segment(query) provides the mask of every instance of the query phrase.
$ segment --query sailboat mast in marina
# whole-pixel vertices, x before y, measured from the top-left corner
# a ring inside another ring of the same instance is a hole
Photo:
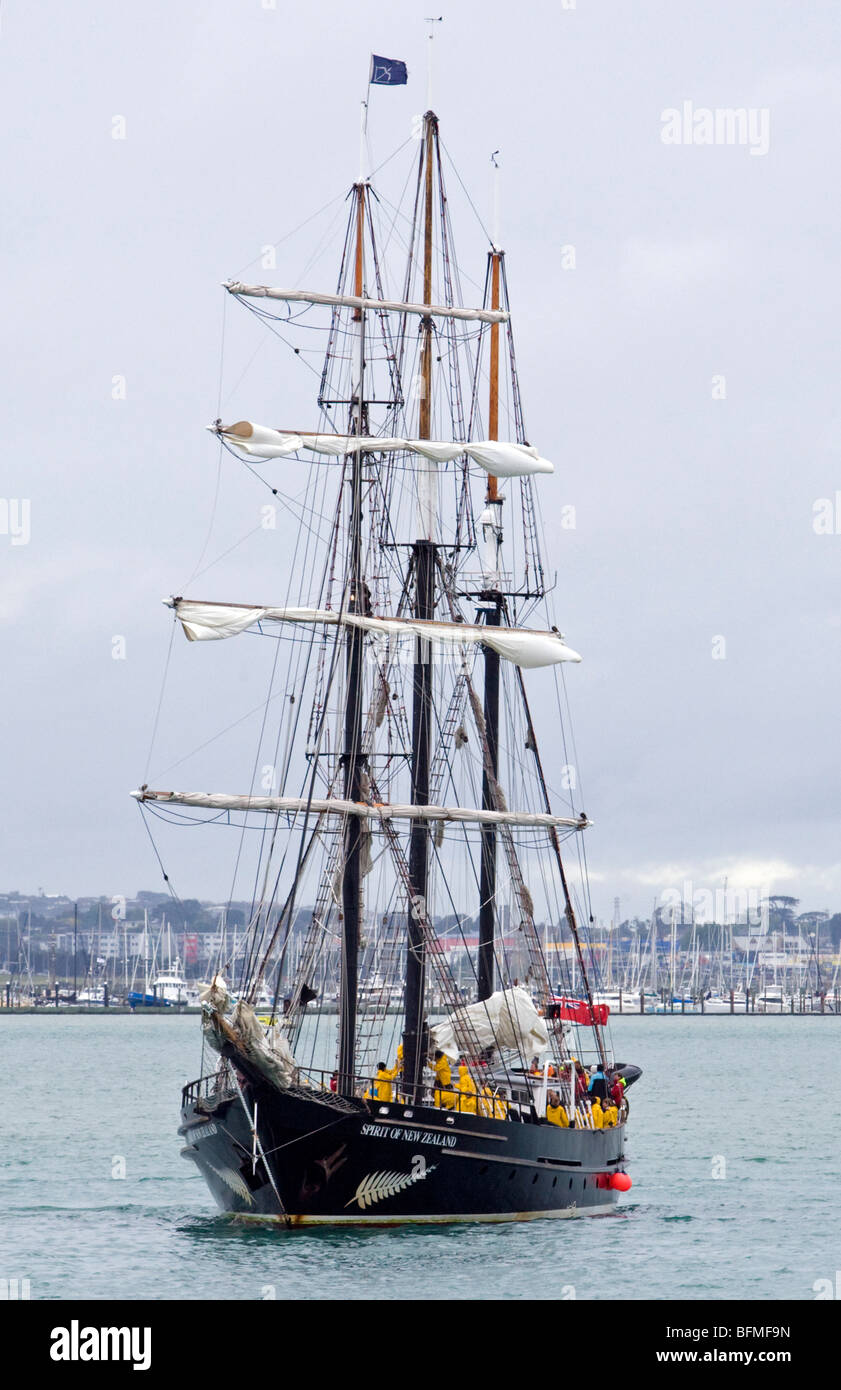
[[[566,862],[590,824],[580,805],[559,803],[559,669],[580,660],[548,612],[536,486],[551,485],[553,466],[527,439],[516,363],[505,259],[494,230],[481,305],[465,305],[454,243],[438,117],[424,115],[417,159],[408,173],[405,215],[363,176],[351,187],[336,289],[287,289],[230,281],[226,292],[300,352],[324,341],[316,414],[310,422],[290,419],[280,380],[274,425],[216,420],[212,430],[251,484],[296,498],[287,569],[253,600],[180,596],[167,600],[189,641],[218,641],[248,633],[280,644],[267,702],[284,692],[276,746],[288,748],[277,786],[218,792],[141,788],[134,794],[150,824],[168,810],[244,829],[260,823],[255,903],[233,970],[217,973],[203,997],[203,1074],[182,1092],[182,1153],[197,1166],[223,1211],[280,1225],[492,1221],[611,1212],[630,1181],[624,1170],[629,1087],[640,1069],[613,1060],[579,919],[591,919],[586,880],[573,888]],[[553,980],[546,948],[566,931],[572,943],[572,968]],[[396,275],[382,252],[384,208],[406,254]],[[565,1008],[575,980],[582,997],[576,1010]],[[549,755],[540,754],[541,725],[550,729]]]

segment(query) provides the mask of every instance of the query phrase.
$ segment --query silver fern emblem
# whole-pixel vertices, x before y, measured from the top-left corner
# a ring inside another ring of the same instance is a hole
[[[423,1179],[435,1170],[435,1164],[407,1174],[392,1171],[384,1172],[377,1172],[367,1175],[360,1183],[354,1195],[345,1206],[349,1206],[355,1201],[363,1210],[377,1202],[384,1200],[404,1190],[416,1182]]]
[[[249,1205],[254,1205],[254,1198],[241,1176],[229,1167],[221,1168],[205,1160],[206,1165],[222,1179],[231,1189],[237,1195]]]

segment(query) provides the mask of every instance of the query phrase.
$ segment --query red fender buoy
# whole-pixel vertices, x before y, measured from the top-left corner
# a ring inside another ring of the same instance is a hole
[[[615,1172],[610,1181],[610,1185],[614,1190],[626,1192],[632,1188],[632,1181],[629,1175],[624,1172]]]

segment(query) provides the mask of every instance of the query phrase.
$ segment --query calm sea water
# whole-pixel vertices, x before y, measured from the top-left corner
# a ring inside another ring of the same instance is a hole
[[[27,1017],[1,1019],[0,1278],[29,1278],[32,1299],[116,1298],[337,1299],[545,1299],[575,1296],[580,1299],[813,1299],[815,1280],[834,1277],[839,1263],[837,1212],[841,1138],[837,1091],[831,1081],[841,1025],[836,1018],[624,1017],[612,1023],[616,1056],[642,1065],[645,1075],[633,1088],[628,1151],[634,1186],[615,1217],[511,1225],[356,1231],[277,1232],[233,1227],[217,1213],[202,1180],[178,1152],[179,1087],[200,1072],[199,1020],[194,1017]]]

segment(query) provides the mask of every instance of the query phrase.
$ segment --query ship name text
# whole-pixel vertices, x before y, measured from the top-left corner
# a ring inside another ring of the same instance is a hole
[[[415,1129],[371,1123],[366,1123],[361,1128],[361,1134],[366,1137],[399,1139],[407,1142],[429,1144],[445,1148],[455,1148],[458,1137],[454,1134],[441,1134]]]

